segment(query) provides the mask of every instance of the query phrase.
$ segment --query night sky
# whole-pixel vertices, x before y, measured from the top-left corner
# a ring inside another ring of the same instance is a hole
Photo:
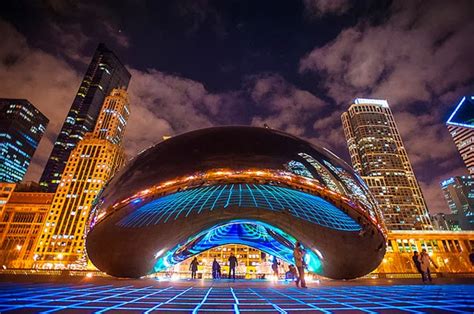
[[[340,115],[356,97],[388,99],[417,177],[432,213],[448,211],[438,182],[450,176],[468,174],[444,123],[462,95],[474,93],[474,1],[365,1],[325,0],[287,1],[138,1],[65,1],[61,0],[29,1],[3,1],[0,16],[0,97],[28,99],[52,121],[27,173],[26,180],[38,180],[88,64],[98,43],[103,42],[116,53],[132,74],[129,90],[132,114],[127,127],[125,142],[126,152],[131,158],[139,151],[161,140],[163,135],[173,135],[208,126],[238,124],[261,126],[265,123],[271,127],[291,133],[327,147],[350,163],[340,119]]]

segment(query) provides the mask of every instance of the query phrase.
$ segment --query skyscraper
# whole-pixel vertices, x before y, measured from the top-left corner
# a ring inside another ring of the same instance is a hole
[[[474,230],[474,177],[470,176],[456,176],[443,181],[441,185],[444,195],[450,209],[455,222],[457,223],[456,229],[467,230]]]
[[[85,75],[55,143],[49,159],[40,180],[41,185],[45,187],[49,192],[54,192],[59,184],[65,166],[71,152],[79,141],[84,138],[84,136],[87,132],[91,132],[95,125],[103,102],[105,97],[109,95],[112,89],[122,87],[127,88],[131,77],[130,74],[114,53],[107,48],[104,44],[99,44]]]
[[[27,100],[23,99],[0,99],[0,182],[9,182],[14,183],[22,180],[27,170],[33,155],[45,131],[49,120]]]
[[[474,96],[464,96],[447,121],[447,127],[452,136],[456,146],[470,174],[474,174]]]
[[[79,141],[71,153],[61,177],[60,183],[54,196],[50,212],[46,220],[44,230],[36,249],[36,266],[61,268],[65,265],[79,265],[85,262],[80,260],[84,257],[84,232],[90,213],[92,203],[103,187],[112,176],[124,164],[124,154],[122,146],[122,141],[129,113],[128,95],[125,89],[113,89],[110,95],[105,99],[95,127],[92,133],[87,133],[83,139]]]
[[[342,114],[343,127],[353,167],[363,177],[377,201],[384,216],[385,224],[389,230],[411,230],[415,229],[428,230],[432,229],[427,207],[418,183],[416,179],[391,111],[386,100],[367,99],[355,99],[354,103],[349,107],[348,111]]]

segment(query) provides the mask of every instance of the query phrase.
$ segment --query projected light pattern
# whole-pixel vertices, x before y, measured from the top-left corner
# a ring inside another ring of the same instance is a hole
[[[240,244],[253,247],[272,255],[276,256],[290,264],[294,264],[293,253],[293,249],[296,242],[295,238],[287,234],[276,228],[263,223],[250,222],[246,221],[235,221],[204,231],[190,239],[186,243],[171,250],[162,257],[158,259],[154,267],[155,272],[161,271],[190,257],[201,253],[215,247],[228,244]],[[309,271],[320,273],[322,270],[322,265],[319,257],[311,250],[307,248],[305,259]]]
[[[108,312],[147,313],[158,312],[181,313],[215,312],[224,313],[260,312],[271,313],[304,313],[313,312],[332,313],[336,312],[357,313],[474,313],[474,285],[433,285],[429,286],[411,285],[381,286],[351,286],[310,288],[306,290],[296,289],[292,287],[266,288],[216,287],[201,288],[165,285],[158,287],[152,285],[144,287],[88,284],[38,284],[0,283],[0,313],[37,312],[54,312],[101,313]]]
[[[227,184],[201,187],[179,192],[159,198],[146,204],[121,220],[117,224],[122,227],[129,227],[133,228],[157,225],[195,212],[199,214],[206,210],[212,211],[219,208],[237,208],[241,210],[247,208],[257,208],[275,211],[288,210],[293,216],[333,229],[345,231],[359,231],[360,227],[352,218],[330,203],[319,197],[299,191],[277,186],[269,185],[245,184]]]

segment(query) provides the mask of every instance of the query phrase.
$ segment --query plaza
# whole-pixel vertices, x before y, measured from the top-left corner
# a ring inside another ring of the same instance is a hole
[[[311,282],[308,289],[296,289],[292,283],[281,281],[277,282],[253,280],[220,281],[196,280],[159,281],[152,279],[135,280],[131,279],[113,279],[109,277],[52,277],[38,278],[18,275],[0,279],[0,313],[104,313],[147,313],[160,312],[183,313],[241,313],[248,312],[271,313],[472,313],[474,309],[474,288],[474,279],[435,279],[434,284],[424,285],[417,279],[399,279],[395,280],[381,279],[360,279],[349,281],[340,281],[324,280],[320,282]]]

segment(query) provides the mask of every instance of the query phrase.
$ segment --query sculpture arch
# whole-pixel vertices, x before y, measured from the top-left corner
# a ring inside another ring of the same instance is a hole
[[[159,271],[210,248],[224,244],[239,243],[255,247],[290,262],[294,242],[300,241],[306,249],[309,269],[326,277],[337,279],[349,279],[365,275],[377,267],[384,255],[386,239],[377,207],[365,184],[346,163],[327,150],[285,133],[269,129],[237,126],[202,129],[177,136],[162,142],[141,153],[112,179],[98,198],[94,207],[86,240],[87,251],[90,259],[99,269],[115,276],[126,277],[138,277]]]

